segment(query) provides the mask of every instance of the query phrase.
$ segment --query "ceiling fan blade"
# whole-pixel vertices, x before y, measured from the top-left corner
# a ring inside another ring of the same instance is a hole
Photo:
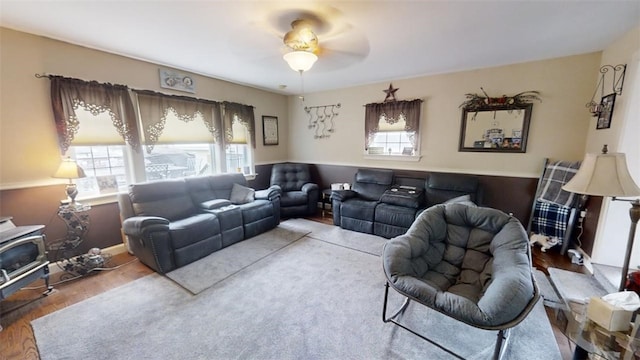
[[[345,51],[330,49],[324,49],[323,48],[318,60],[314,66],[317,71],[329,71],[346,68],[361,62],[366,58],[367,54]]]
[[[363,61],[369,55],[370,49],[369,43],[366,37],[357,31],[352,31],[341,36],[337,36],[330,40],[321,42],[319,50],[317,54],[319,58],[318,65],[319,69],[333,70],[350,66]]]

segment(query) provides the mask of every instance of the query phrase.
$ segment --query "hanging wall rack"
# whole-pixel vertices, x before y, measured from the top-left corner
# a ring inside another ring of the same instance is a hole
[[[330,137],[331,133],[335,132],[335,124],[334,119],[338,116],[338,112],[341,107],[341,103],[336,103],[338,104],[303,107],[309,117],[308,124],[308,129],[315,129],[314,139],[321,139]]]
[[[621,96],[623,87],[627,64],[619,64],[617,65],[604,65],[599,69],[600,77],[590,101],[585,105],[593,116],[599,116],[602,110],[602,101],[598,102],[595,101],[599,88],[600,90],[600,99],[611,94],[616,94],[617,96]],[[607,74],[612,74],[611,79],[611,92],[604,93],[610,88],[607,87]]]

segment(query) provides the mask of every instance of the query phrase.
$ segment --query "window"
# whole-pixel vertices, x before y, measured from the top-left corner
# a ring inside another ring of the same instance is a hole
[[[415,100],[411,101],[396,101],[381,103],[366,104],[365,123],[365,148],[366,154],[380,156],[408,157],[414,157],[419,154],[419,132],[420,106],[423,100]]]
[[[253,166],[252,151],[255,147],[255,121],[253,107],[251,106],[229,102],[223,102],[224,110],[223,115],[223,119],[226,166],[226,169],[229,173],[235,171],[250,174],[254,172]]]
[[[85,198],[125,191],[129,183],[171,178],[177,178],[238,171],[247,174],[253,173],[253,163],[252,150],[255,146],[253,107],[236,103],[210,101],[188,97],[167,95],[150,91],[130,90],[124,85],[103,84],[50,75],[51,83],[52,105],[62,154],[75,159],[85,172],[86,178],[76,179],[80,198]],[[138,108],[139,118],[135,114],[134,103]]]
[[[220,103],[183,97],[166,95],[145,91],[136,91],[140,112],[140,122],[144,138],[145,150],[144,159],[146,179],[151,180],[210,174],[222,171],[218,159],[221,155],[216,144],[220,143],[222,123]]]
[[[51,87],[52,105],[60,146],[63,154],[75,159],[85,172],[86,178],[76,179],[81,197],[92,196],[107,193],[114,193],[125,189],[128,182],[126,149],[125,142],[133,148],[139,148],[138,136],[133,105],[127,88],[121,85],[102,84],[75,79],[51,76]]]
[[[395,131],[391,132],[379,132],[375,134],[374,138],[369,147],[368,153],[380,155],[384,154],[393,155],[413,155],[414,149],[409,137],[409,133],[402,131]]]
[[[252,172],[251,149],[248,144],[251,135],[246,127],[239,119],[236,114],[233,118],[231,131],[232,135],[230,141],[228,138],[225,148],[226,170],[229,172],[241,172],[245,174],[251,174]]]
[[[145,171],[147,180],[155,180],[167,178],[179,178],[191,176],[198,176],[216,173],[219,168],[215,162],[216,146],[211,144],[203,143],[197,144],[166,144],[156,145],[152,153],[145,153]]]
[[[389,123],[385,115],[380,116],[378,124],[377,130],[373,135],[373,139],[369,145],[368,154],[377,155],[413,155],[414,151],[414,145],[411,139],[415,136],[415,132],[405,131],[406,125],[406,119],[404,115],[400,114],[396,122]]]
[[[125,146],[119,145],[113,145],[109,146],[71,146],[67,153],[72,159],[75,159],[79,166],[84,170],[86,177],[75,180],[81,197],[96,196],[107,193],[113,193],[126,190],[128,182],[127,175],[127,165],[125,153]]]

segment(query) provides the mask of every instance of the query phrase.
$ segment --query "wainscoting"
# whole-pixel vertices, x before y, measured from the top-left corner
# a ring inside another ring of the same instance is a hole
[[[13,216],[15,225],[44,224],[48,244],[66,236],[66,228],[64,222],[56,216],[60,200],[64,197],[64,184],[44,186],[5,190],[0,191],[0,216]],[[531,210],[531,206],[538,179],[536,178],[478,175],[484,191],[483,198],[484,205],[512,213],[526,226]],[[106,248],[122,243],[121,227],[117,202],[94,205],[88,212],[91,223],[85,241],[79,246],[79,251],[86,251],[93,247]],[[310,164],[313,179],[323,189],[330,188],[331,183],[351,183],[359,167],[350,166]],[[602,198],[593,196],[587,204],[587,214],[581,239],[583,249],[586,253],[591,254]],[[269,187],[272,164],[256,165],[257,176],[248,185],[258,190]],[[410,170],[394,170],[397,175],[410,177],[425,178],[429,172]]]
[[[531,178],[483,175],[477,175],[483,188],[483,205],[511,213],[523,223],[525,227],[527,226],[538,181],[538,178]],[[355,175],[360,167],[335,165],[326,165],[310,164],[312,177],[322,190],[330,188],[332,183],[352,183]],[[602,200],[602,197],[591,197],[587,203],[587,216],[584,222],[584,228],[581,237],[582,248],[587,254],[591,254]],[[257,189],[269,187],[269,183],[272,165],[260,165],[255,167],[258,175],[251,185]],[[425,178],[430,172],[412,170],[394,170],[395,174],[399,176]]]

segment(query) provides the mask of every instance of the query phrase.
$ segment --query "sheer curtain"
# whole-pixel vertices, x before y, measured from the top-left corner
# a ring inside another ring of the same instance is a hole
[[[145,147],[148,153],[152,153],[155,143],[218,143],[221,139],[220,129],[222,124],[221,119],[221,104],[218,102],[187,97],[167,95],[150,91],[134,90],[137,95]],[[176,130],[165,132],[165,128]],[[196,120],[201,118],[201,122]]]
[[[92,137],[96,138],[95,142],[105,144],[123,144],[126,140],[135,150],[139,148],[139,136],[133,104],[127,87],[123,85],[116,85],[63,77],[59,76],[50,76],[51,84],[51,95],[52,107],[61,150],[64,155],[71,144],[77,142],[92,143]],[[83,126],[75,113],[79,109],[83,109],[94,115],[95,119],[82,121],[99,121],[97,116],[104,113],[108,113],[110,117],[114,131],[110,136],[105,137],[104,126]],[[75,138],[80,129],[95,127],[101,134],[97,135],[95,131],[83,131],[85,139]]]
[[[372,103],[365,105],[365,150],[368,149],[376,134],[379,130],[379,123],[382,116],[385,122],[391,125],[395,124],[403,118],[405,122],[405,126],[403,130],[410,133],[410,140],[415,150],[417,147],[417,140],[415,134],[419,134],[420,110],[422,100],[417,99],[409,101],[398,101],[379,103]]]
[[[255,129],[255,124],[254,111],[252,106],[231,102],[223,102],[224,108],[224,118],[223,118],[225,133],[225,141],[228,143],[233,143],[238,136],[234,136],[233,127],[233,122],[235,118],[243,125],[244,125],[248,132],[251,140],[251,144],[254,149],[256,148]]]

